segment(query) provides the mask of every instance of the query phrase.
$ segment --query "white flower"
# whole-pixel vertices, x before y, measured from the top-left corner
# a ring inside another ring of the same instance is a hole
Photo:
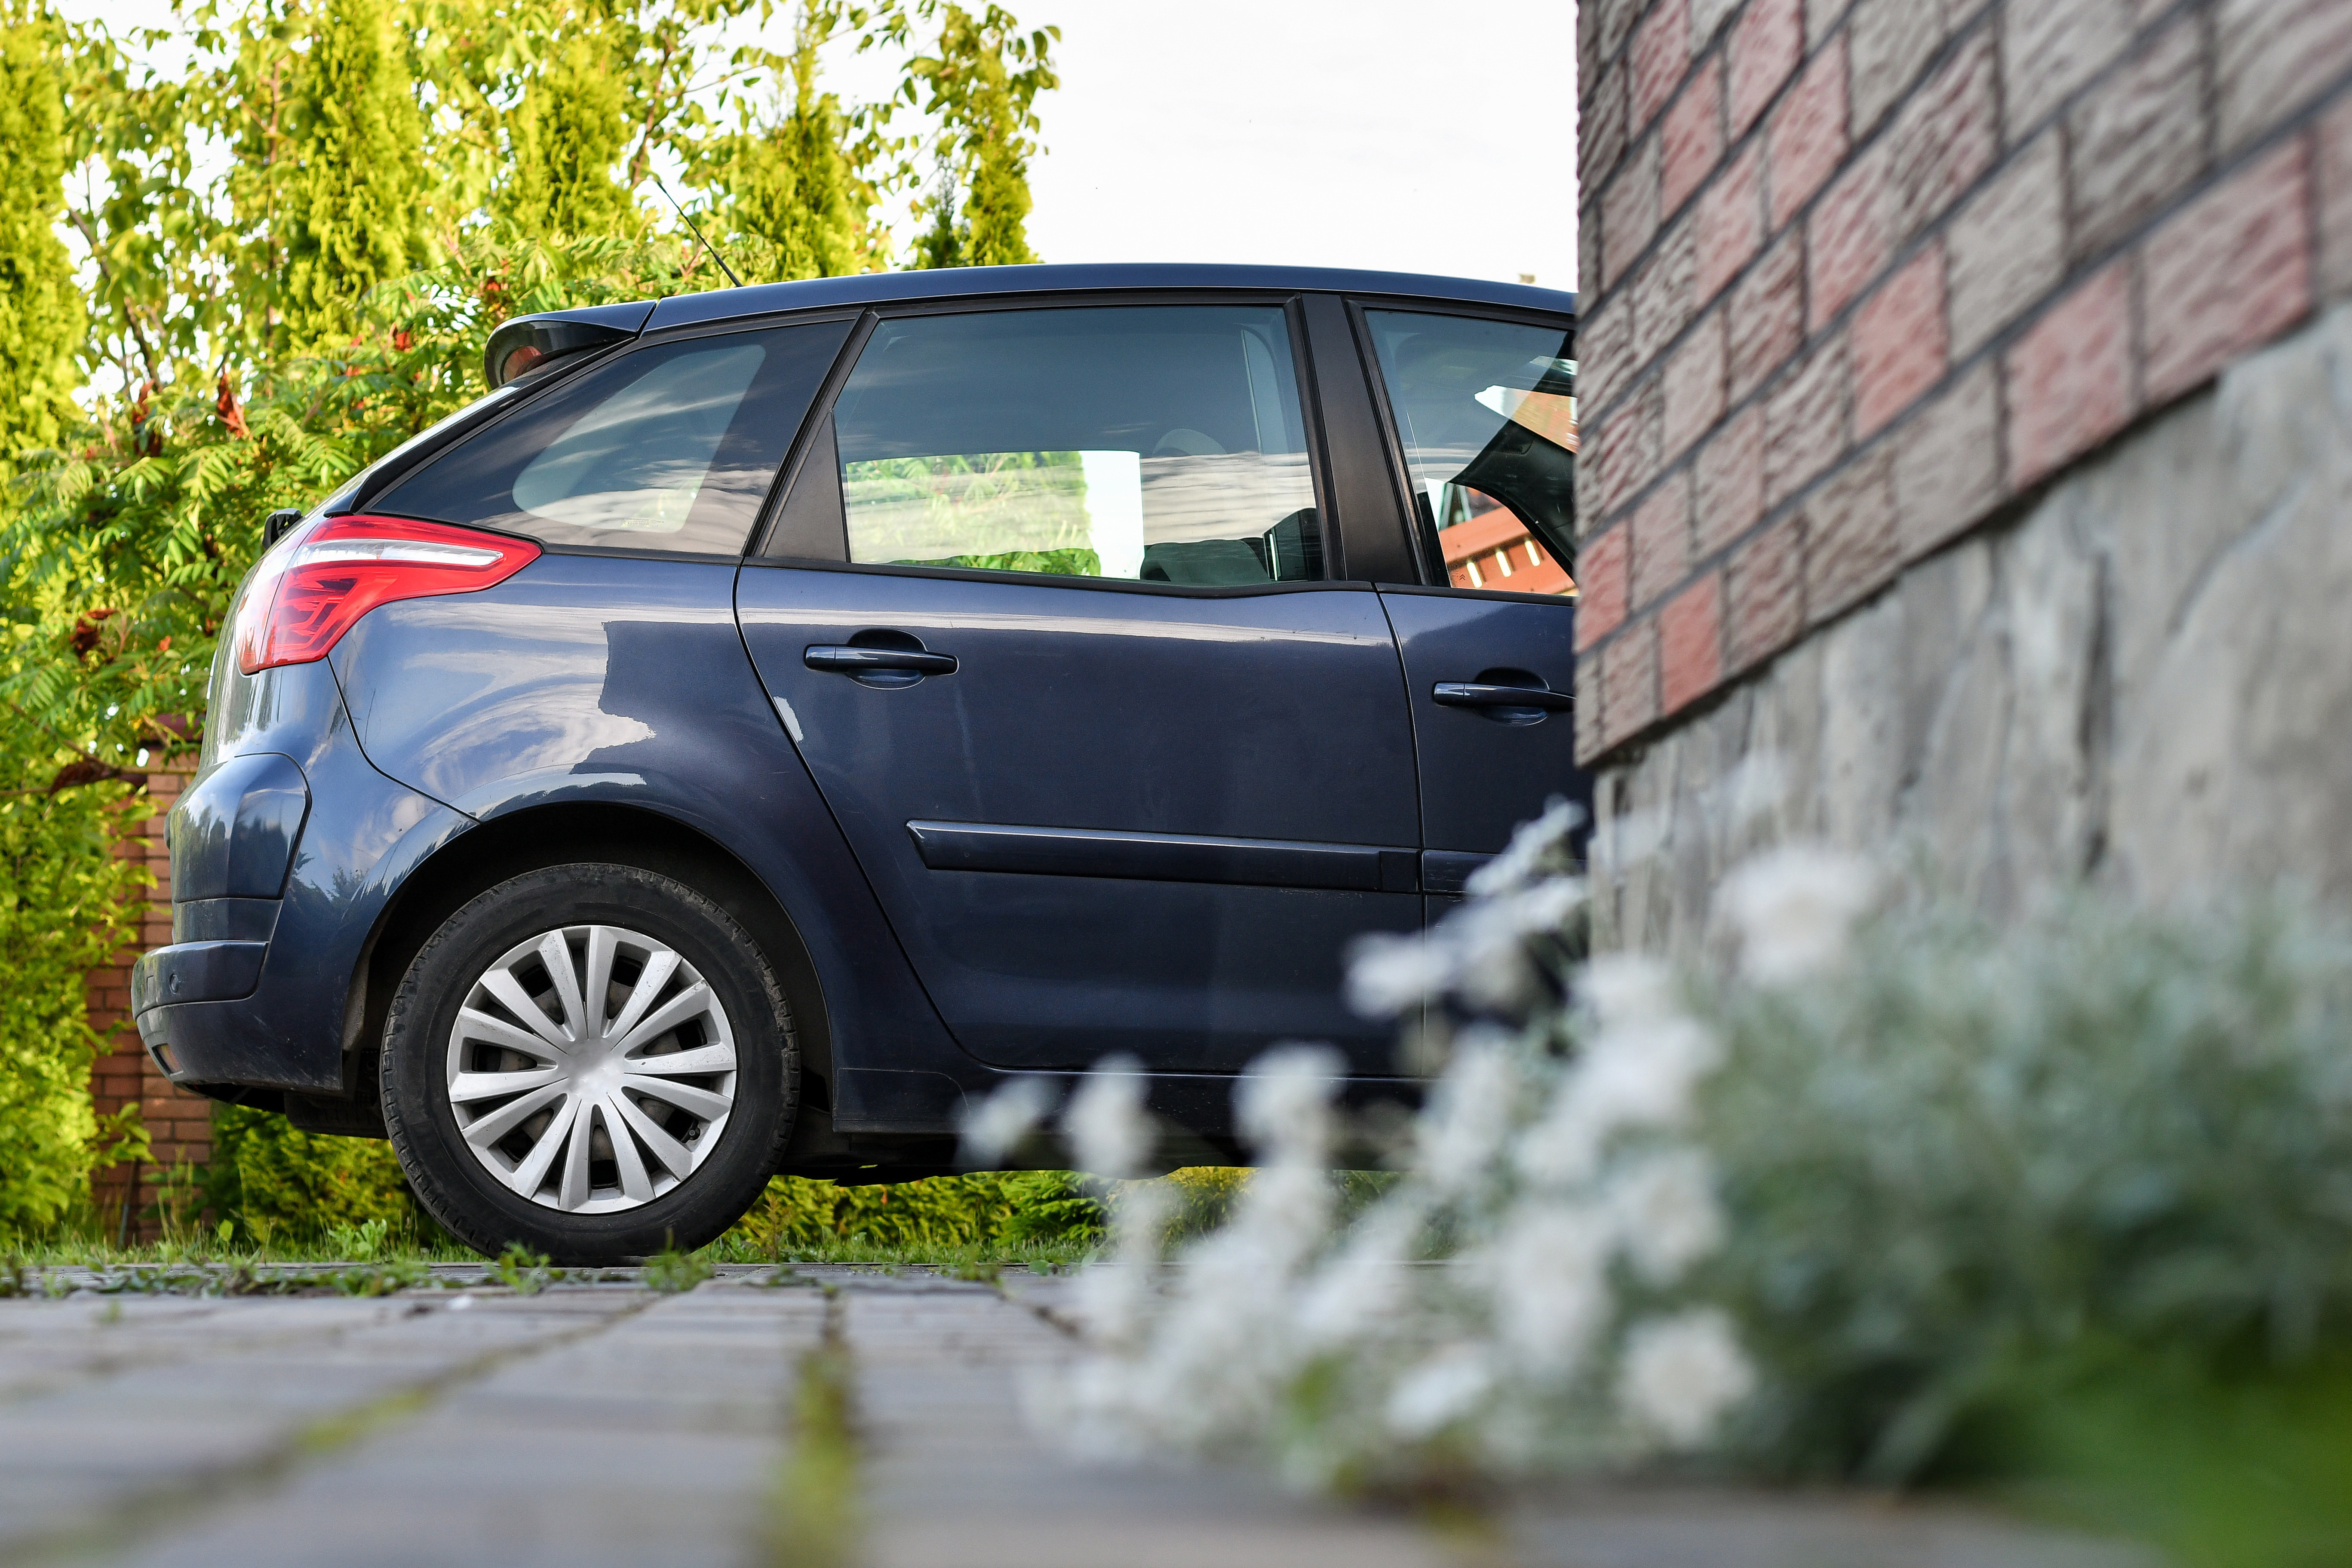
[[[1261,1164],[1297,1163],[1322,1166],[1330,1137],[1330,1100],[1345,1070],[1344,1058],[1328,1047],[1292,1044],[1276,1047],[1253,1061],[1234,1089],[1237,1129],[1259,1154]]]
[[[1875,896],[1876,879],[1866,861],[1816,845],[1790,845],[1758,855],[1729,872],[1718,889],[1719,907],[1738,935],[1741,972],[1749,979],[1766,985],[1786,984],[1825,971],[1843,957],[1853,924]]]
[[[1606,1028],[1589,1045],[1586,1055],[1570,1070],[1561,1089],[1572,1112],[1596,1142],[1624,1127],[1674,1127],[1687,1116],[1695,1087],[1719,1062],[1722,1049],[1713,1035],[1693,1019],[1675,1016],[1646,1024]]]
[[[1077,1275],[1075,1291],[1076,1315],[1097,1340],[1113,1345],[1126,1344],[1140,1335],[1154,1284],[1161,1237],[1171,1206],[1171,1196],[1165,1184],[1144,1182],[1126,1190],[1117,1206],[1114,1261],[1087,1268]]]
[[[1359,937],[1350,946],[1345,992],[1349,1007],[1366,1018],[1394,1016],[1453,988],[1456,976],[1457,957],[1452,946],[1424,934],[1404,935],[1376,932]]]
[[[1423,1214],[1406,1194],[1385,1200],[1365,1218],[1340,1254],[1321,1267],[1307,1282],[1297,1303],[1297,1322],[1306,1344],[1319,1348],[1349,1344],[1388,1318],[1406,1292],[1412,1247],[1423,1222]]]
[[[1006,1084],[965,1114],[961,1126],[962,1146],[975,1168],[992,1168],[1019,1147],[1048,1109],[1051,1094],[1044,1081],[1035,1079],[1017,1079]]]
[[[1596,956],[1586,964],[1576,979],[1575,992],[1604,1026],[1643,1023],[1679,1015],[1680,1009],[1671,970],[1661,961],[1643,954],[1620,952]]]
[[[1474,1345],[1457,1344],[1442,1349],[1401,1378],[1391,1391],[1384,1412],[1387,1425],[1398,1435],[1411,1439],[1427,1436],[1467,1415],[1495,1384],[1495,1375],[1485,1352]]]
[[[1711,1166],[1704,1154],[1695,1149],[1649,1157],[1612,1179],[1604,1195],[1616,1235],[1638,1274],[1654,1285],[1668,1285],[1722,1243],[1726,1226],[1715,1195]]]
[[[1481,1026],[1465,1030],[1457,1038],[1451,1059],[1417,1121],[1417,1166],[1433,1189],[1444,1194],[1462,1192],[1495,1164],[1505,1150],[1520,1079],[1507,1037],[1500,1030]]]
[[[1573,1369],[1609,1315],[1612,1300],[1606,1277],[1611,1229],[1599,1214],[1561,1205],[1530,1205],[1513,1218],[1480,1260],[1493,1288],[1496,1322],[1504,1343],[1533,1370],[1556,1375]]]
[[[1639,1325],[1630,1335],[1622,1367],[1618,1391],[1621,1408],[1631,1421],[1659,1435],[1672,1447],[1688,1448],[1701,1445],[1713,1434],[1723,1416],[1754,1389],[1755,1376],[1727,1317],[1714,1310],[1699,1310]]]
[[[1580,878],[1553,878],[1514,891],[1469,901],[1446,917],[1433,934],[1433,940],[1450,942],[1457,953],[1455,988],[1474,1005],[1491,1008],[1511,1008],[1525,1000],[1534,975],[1527,946],[1529,937],[1557,932],[1587,898],[1587,886]]]
[[[1143,1106],[1149,1085],[1136,1058],[1119,1054],[1097,1062],[1072,1098],[1062,1117],[1062,1126],[1081,1170],[1118,1178],[1132,1177],[1141,1169],[1156,1143],[1156,1131]]]
[[[1470,876],[1465,889],[1472,897],[1486,897],[1514,891],[1526,885],[1536,874],[1544,858],[1584,822],[1583,807],[1561,796],[1553,796],[1539,817],[1517,826],[1507,848]]]

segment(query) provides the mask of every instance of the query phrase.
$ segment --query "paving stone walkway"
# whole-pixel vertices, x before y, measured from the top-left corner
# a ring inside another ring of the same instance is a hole
[[[994,1287],[911,1272],[802,1268],[780,1284],[769,1269],[729,1271],[686,1294],[658,1295],[627,1274],[523,1294],[453,1277],[383,1298],[96,1296],[0,1300],[0,1562],[362,1568],[425,1563],[826,1568],[806,1550],[824,1521],[796,1521],[794,1395],[803,1360],[827,1345],[851,1367],[856,1407],[855,1536],[838,1568],[1374,1568],[1504,1564],[1568,1568],[2147,1568],[2129,1549],[2038,1532],[1974,1513],[1857,1501],[1593,1489],[1519,1504],[1483,1540],[1436,1534],[1412,1520],[1290,1499],[1248,1469],[1084,1468],[1038,1443],[1021,1422],[1017,1388],[1024,1370],[1070,1353],[1050,1311],[1069,1281],[1019,1274]]]

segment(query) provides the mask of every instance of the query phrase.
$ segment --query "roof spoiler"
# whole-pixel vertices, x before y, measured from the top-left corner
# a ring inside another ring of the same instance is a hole
[[[484,369],[488,386],[493,391],[557,359],[618,342],[639,334],[655,306],[650,300],[540,313],[510,320],[494,330],[486,347]]]

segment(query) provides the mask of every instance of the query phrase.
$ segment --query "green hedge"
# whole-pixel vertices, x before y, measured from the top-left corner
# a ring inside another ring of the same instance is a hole
[[[204,1181],[205,1205],[216,1218],[231,1220],[240,1237],[265,1244],[275,1237],[309,1239],[381,1219],[398,1225],[419,1215],[391,1144],[386,1141],[307,1133],[296,1128],[282,1115],[225,1104],[215,1111],[213,1153]]]
[[[44,787],[57,769],[55,760],[8,748],[0,752],[7,788],[0,791],[0,971],[9,981],[0,991],[0,1234],[49,1227],[87,1201],[91,1171],[111,1159],[144,1152],[135,1108],[101,1126],[90,1099],[90,1071],[100,1040],[89,1023],[86,975],[131,940],[135,931],[134,892],[150,879],[142,867],[112,857],[108,834],[109,818],[136,819],[144,802],[124,804],[124,785],[100,783],[51,792]]]

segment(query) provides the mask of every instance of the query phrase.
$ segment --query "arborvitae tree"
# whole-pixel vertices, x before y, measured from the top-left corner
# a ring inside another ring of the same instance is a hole
[[[909,71],[930,86],[924,111],[939,116],[942,126],[935,144],[940,167],[940,184],[922,204],[931,222],[917,245],[917,266],[1003,265],[1034,262],[1024,228],[1032,200],[1027,183],[1027,159],[1039,150],[1033,134],[1041,125],[1033,107],[1036,95],[1059,84],[1048,58],[1049,40],[1059,39],[1059,28],[1048,26],[1023,36],[1013,15],[992,4],[977,18],[956,4],[937,6],[942,19],[936,56],[915,59]]]
[[[615,173],[626,138],[624,79],[602,35],[591,32],[568,37],[529,86],[509,122],[513,173],[499,204],[502,214],[526,233],[537,236],[633,237],[645,231],[646,217]]]
[[[285,188],[285,310],[290,348],[326,346],[348,338],[354,326],[356,300],[378,284],[413,272],[427,261],[425,219],[428,194],[420,158],[426,127],[415,97],[404,39],[395,26],[391,0],[326,0],[297,75],[288,117],[295,170]]]
[[[817,51],[827,33],[825,20],[803,11],[795,29],[792,108],[771,131],[740,132],[726,140],[718,178],[730,193],[729,221],[734,231],[773,248],[761,272],[777,279],[835,276],[865,269],[865,236],[860,216],[872,205],[873,194],[845,152],[850,127],[835,94],[817,92]]]
[[[21,448],[54,445],[62,421],[77,416],[68,396],[80,383],[74,359],[87,323],[68,255],[54,231],[64,211],[63,177],[67,156],[61,90],[64,75],[59,33],[54,18],[29,0],[6,0],[0,4],[0,165],[9,172],[0,183],[0,478],[11,472]]]

